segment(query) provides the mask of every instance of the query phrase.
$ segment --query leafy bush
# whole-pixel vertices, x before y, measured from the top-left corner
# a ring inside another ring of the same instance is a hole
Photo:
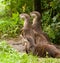
[[[59,19],[60,15],[60,9],[59,11],[60,7],[60,0],[56,1],[58,0],[52,0],[46,1],[48,0],[42,0],[41,3],[42,1],[41,5],[42,3],[42,7],[41,7],[43,12],[42,13],[42,26],[44,31],[48,34],[54,44],[55,43],[60,44],[60,17]]]
[[[16,37],[19,33],[20,35],[20,30],[23,24],[23,22],[24,21],[20,20],[19,15],[19,13],[13,13],[11,18],[3,20],[1,18],[0,23],[0,37],[3,38],[8,36],[11,37]]]
[[[29,1],[29,0],[24,1],[24,0],[19,0],[17,1],[17,0],[5,0],[1,2],[7,6],[5,6],[5,11],[8,10],[10,13],[13,13],[14,12],[15,13],[15,12],[19,12],[20,14],[21,12],[29,12],[32,11],[33,8],[33,6],[32,7],[33,3],[32,2],[33,2],[33,0],[31,0]],[[31,5],[32,4],[32,5]]]

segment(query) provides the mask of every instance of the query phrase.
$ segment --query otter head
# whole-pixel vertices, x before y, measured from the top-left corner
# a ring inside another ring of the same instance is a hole
[[[20,18],[23,19],[24,19],[24,24],[23,29],[29,29],[30,27],[30,16],[28,14],[24,13],[22,13],[21,15],[20,13]]]
[[[30,13],[31,17],[33,17],[33,20],[32,27],[35,31],[36,32],[37,31],[38,33],[41,29],[41,16],[39,12],[35,11],[34,11]]]
[[[39,12],[35,11],[34,11],[30,13],[31,17],[33,17],[33,24],[31,25],[36,26],[37,26],[41,23],[40,18],[41,20],[41,16]]]
[[[39,12],[35,11],[34,11],[30,13],[31,17],[37,18],[41,18],[41,16]]]
[[[20,13],[20,18],[24,19],[25,20],[29,19],[30,21],[30,16],[28,14],[24,13],[22,13],[21,15]]]

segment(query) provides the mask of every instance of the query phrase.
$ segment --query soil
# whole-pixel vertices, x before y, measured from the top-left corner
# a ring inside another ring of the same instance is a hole
[[[29,42],[20,35],[19,37],[15,38],[5,39],[8,44],[15,49],[20,52],[26,52],[25,49],[25,43]],[[60,45],[56,45],[55,43],[55,45],[60,51]]]
[[[8,44],[15,49],[20,52],[26,52],[25,49],[25,43],[29,42],[20,35],[19,37],[15,38],[5,39]]]

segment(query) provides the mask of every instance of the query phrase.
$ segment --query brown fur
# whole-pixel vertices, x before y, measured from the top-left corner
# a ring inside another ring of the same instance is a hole
[[[44,37],[42,38],[47,41],[45,42],[49,41],[50,43],[50,40],[47,34],[43,32],[42,28],[41,17],[40,13],[36,11],[31,12],[30,14],[33,18],[33,22],[32,27],[34,31],[35,34],[37,35],[37,34]]]
[[[35,50],[36,49],[37,53],[35,51],[36,54],[38,53],[39,56],[45,56],[46,54],[46,52],[48,52],[50,56],[55,57],[60,57],[60,52],[55,46],[50,43],[50,40],[48,36],[47,37],[47,33],[46,35],[42,30],[41,21],[41,17],[39,12],[35,11],[31,12],[30,15],[34,17],[33,20],[32,28],[33,28],[35,35],[36,46]],[[52,51],[53,51],[53,52],[52,53]]]
[[[26,43],[26,51],[27,53],[32,52],[32,53],[37,55],[41,57],[45,57],[46,56],[46,52],[48,52],[48,54],[52,57],[60,57],[60,52],[54,45],[50,44],[46,37],[45,36],[45,35],[39,32],[38,31],[37,26],[39,25],[36,25],[36,31],[34,27],[33,29],[29,23],[30,19],[31,18],[28,17],[26,18],[26,15],[29,16],[26,14],[27,15],[23,14],[24,15],[24,19],[26,19],[24,22],[24,23],[28,23],[26,24],[24,24],[23,30],[23,34],[22,34],[24,38],[28,40],[29,43]],[[28,18],[29,18],[29,20],[27,20]],[[36,23],[35,22],[35,24],[36,24]],[[27,28],[27,26],[28,26],[28,27]]]
[[[20,14],[20,18],[22,18],[26,21],[24,21],[24,25],[22,29],[22,36],[30,42],[28,43],[26,43],[26,50],[27,54],[30,48],[31,47],[35,45],[33,44],[35,41],[35,39],[33,38],[35,38],[31,25],[29,21],[30,21],[30,18],[28,14],[22,13],[24,14]]]
[[[41,57],[45,57],[47,52],[48,52],[48,56],[54,57],[55,59],[55,57],[58,58],[60,57],[60,52],[54,45],[46,44],[40,44],[36,45],[35,49],[34,53],[35,52],[34,54],[36,54]]]

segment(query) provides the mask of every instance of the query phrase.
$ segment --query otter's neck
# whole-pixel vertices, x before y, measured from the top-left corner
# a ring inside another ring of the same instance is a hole
[[[43,30],[42,29],[40,18],[41,17],[35,17],[33,20],[33,24],[32,25],[35,30],[39,31]]]
[[[33,26],[40,26],[41,22],[40,19],[41,18],[36,16],[33,20]]]
[[[40,24],[40,17],[36,16],[35,17],[33,20],[33,25],[35,25],[36,23],[36,25]]]
[[[24,24],[24,29],[28,29],[30,26],[30,22],[29,24],[30,19],[25,19]]]

